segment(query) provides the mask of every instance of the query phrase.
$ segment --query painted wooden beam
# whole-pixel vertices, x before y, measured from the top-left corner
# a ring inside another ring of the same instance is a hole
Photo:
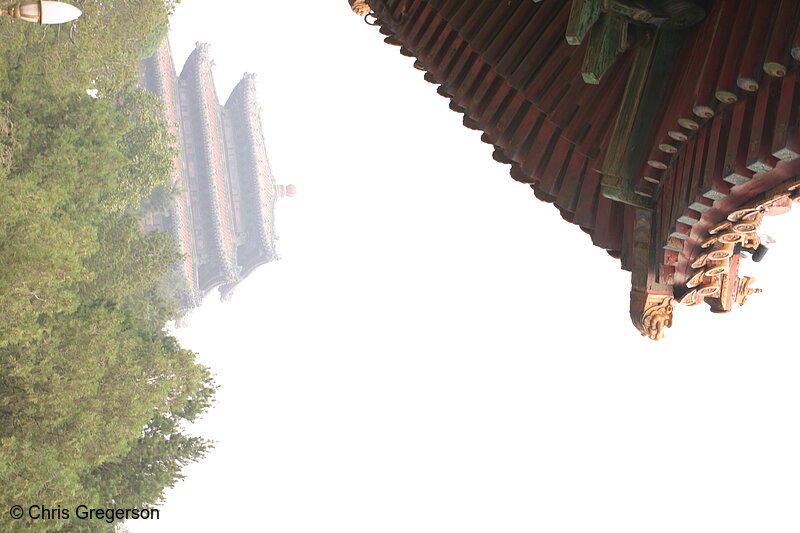
[[[581,70],[583,80],[590,84],[599,84],[600,80],[610,66],[614,63],[619,52],[624,49],[627,38],[627,20],[614,14],[604,14],[591,29],[589,40]]]
[[[602,191],[603,196],[638,207],[652,207],[652,201],[634,192],[634,181],[647,155],[648,145],[648,132],[652,127],[653,117],[658,114],[674,60],[675,41],[672,35],[663,35],[659,33],[649,44],[638,47],[628,79],[623,98],[618,111],[602,170],[603,174]]]
[[[565,34],[568,43],[575,46],[580,45],[592,26],[597,22],[600,16],[602,4],[602,0],[573,0],[571,8],[570,15]]]

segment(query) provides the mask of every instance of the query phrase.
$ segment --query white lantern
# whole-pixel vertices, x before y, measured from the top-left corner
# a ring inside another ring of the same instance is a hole
[[[74,20],[81,16],[82,12],[78,8],[73,5],[51,0],[41,0],[41,24],[60,24]]]
[[[82,12],[78,8],[73,5],[51,0],[41,0],[38,2],[29,2],[7,8],[4,12],[12,17],[43,24],[60,24],[74,20],[81,16]]]

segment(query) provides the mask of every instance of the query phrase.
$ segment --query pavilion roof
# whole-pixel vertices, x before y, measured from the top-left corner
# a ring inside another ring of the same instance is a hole
[[[417,58],[415,65],[450,103],[450,108],[464,115],[464,126],[483,131],[482,140],[495,146],[494,159],[509,166],[512,178],[530,184],[537,198],[554,204],[566,220],[581,227],[597,246],[622,259],[622,267],[633,272],[631,315],[641,332],[657,339],[671,321],[672,303],[698,304],[704,299],[717,309],[729,310],[731,301],[743,301],[732,287],[746,290],[725,242],[737,236],[713,237],[747,225],[740,220],[770,214],[798,195],[791,180],[800,173],[800,90],[798,75],[800,56],[800,3],[792,1],[758,2],[740,1],[696,2],[662,2],[663,12],[611,0],[534,1],[446,0],[349,0],[354,11],[373,19],[388,44],[399,46],[402,54]],[[718,261],[706,260],[711,248],[724,257]]]
[[[213,222],[213,239],[227,280],[232,281],[237,277],[235,252],[236,230],[228,172],[225,162],[224,143],[224,132],[220,122],[219,105],[214,84],[208,45],[204,43],[197,43],[196,47],[187,59],[180,76],[184,80],[193,82],[193,106],[202,139],[202,147],[198,151],[204,156],[207,179],[206,184],[210,198],[211,215]]]
[[[252,194],[243,195],[241,200],[243,221],[254,234],[247,237],[239,248],[255,248],[259,261],[266,256],[277,258],[275,251],[275,228],[274,217],[276,197],[276,185],[267,155],[255,85],[255,74],[245,74],[232,91],[225,105],[236,135],[236,155],[238,162],[238,177],[243,188]]]
[[[159,95],[164,106],[164,117],[170,132],[176,140],[179,149],[173,159],[172,184],[177,186],[180,190],[189,190],[181,154],[182,148],[182,137],[178,127],[180,106],[177,85],[177,76],[168,39],[165,39],[153,55],[142,62],[142,71],[146,79],[145,84],[149,90]],[[191,212],[191,206],[187,195],[178,195],[170,211],[170,225],[168,229],[174,238],[182,257],[180,268],[183,277],[192,294],[197,285],[196,244],[195,230]],[[195,297],[191,295],[187,299],[194,301]]]

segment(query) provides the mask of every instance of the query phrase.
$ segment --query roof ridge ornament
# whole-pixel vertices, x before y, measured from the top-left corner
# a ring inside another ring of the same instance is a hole
[[[767,252],[768,236],[757,234],[758,230],[764,217],[782,214],[790,210],[794,202],[800,201],[800,180],[796,179],[763,194],[760,200],[740,206],[729,212],[726,218],[706,230],[709,236],[701,244],[701,249],[708,249],[706,253],[700,252],[690,265],[694,272],[685,283],[685,289],[678,288],[678,293],[683,292],[678,303],[691,306],[707,301],[713,312],[722,313],[731,311],[734,303],[744,306],[748,297],[763,291],[752,286],[755,278],[748,276],[738,276],[739,265],[746,252],[752,255],[753,261],[759,262]]]
[[[365,16],[372,12],[371,8],[366,0],[348,0],[352,10],[354,13],[360,16]]]

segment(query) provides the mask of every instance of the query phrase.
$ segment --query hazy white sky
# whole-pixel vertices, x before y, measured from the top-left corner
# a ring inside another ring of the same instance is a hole
[[[412,63],[350,11],[346,0],[264,2],[185,0],[173,18],[171,41],[178,69],[197,41],[210,42],[218,95],[223,102],[244,71],[256,72],[266,139],[276,180],[298,185],[297,197],[281,201],[277,214],[281,261],[261,268],[240,285],[232,301],[223,305],[212,295],[177,334],[215,372],[222,387],[217,407],[194,429],[218,442],[215,451],[170,492],[158,522],[128,522],[134,533],[248,531],[277,533],[494,532],[796,532],[800,527],[800,453],[796,304],[794,214],[768,221],[764,229],[778,240],[762,263],[743,266],[766,291],[729,315],[712,315],[705,306],[678,309],[666,339],[658,344],[640,337],[628,319],[629,274],[576,227],[565,223],[552,206],[537,201],[528,187],[514,182],[474,131],[468,130]]]

